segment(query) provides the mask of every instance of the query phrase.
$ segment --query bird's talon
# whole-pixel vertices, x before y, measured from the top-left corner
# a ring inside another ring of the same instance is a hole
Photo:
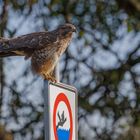
[[[55,78],[51,78],[51,82],[56,83],[57,83],[57,80]]]
[[[44,76],[44,80],[46,80],[50,81],[54,83],[57,83],[57,80],[53,77],[48,76]]]

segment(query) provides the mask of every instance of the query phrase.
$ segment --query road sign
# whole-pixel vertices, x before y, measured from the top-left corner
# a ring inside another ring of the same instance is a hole
[[[49,124],[46,125],[49,127],[48,131],[49,131],[48,135],[48,139],[51,140],[75,140],[79,139],[77,137],[77,93],[75,88],[61,83],[49,83],[48,89],[49,87],[48,98],[48,120]]]

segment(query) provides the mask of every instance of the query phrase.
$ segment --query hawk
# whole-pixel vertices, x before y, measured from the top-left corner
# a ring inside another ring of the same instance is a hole
[[[59,59],[59,58],[64,52],[68,46],[72,38],[73,31],[74,32],[76,32],[76,28],[73,24],[67,23],[68,24],[61,25],[56,29],[52,31],[38,32],[20,36],[19,37],[11,38],[5,39],[7,38],[0,38],[0,57],[17,56],[25,56],[25,59],[31,58],[31,64],[33,72],[34,72],[40,75],[45,79],[49,80],[53,82],[56,82],[56,80],[53,74],[54,69]]]

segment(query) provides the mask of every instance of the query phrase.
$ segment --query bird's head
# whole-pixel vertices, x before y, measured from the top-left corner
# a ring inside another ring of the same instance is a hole
[[[76,28],[73,24],[67,23],[63,25],[60,25],[57,29],[59,33],[60,36],[66,38],[64,37],[68,37],[71,36],[73,32],[76,32]]]

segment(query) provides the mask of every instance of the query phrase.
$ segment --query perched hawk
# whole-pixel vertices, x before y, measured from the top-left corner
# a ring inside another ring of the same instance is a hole
[[[31,60],[32,70],[45,78],[45,79],[50,80],[54,82],[56,82],[56,80],[54,76],[53,75],[54,68],[56,65],[58,61],[60,56],[64,53],[65,50],[68,46],[72,38],[72,34],[76,31],[76,27],[74,25],[70,24],[67,23],[58,27],[58,28],[52,31],[41,32],[33,33],[10,39],[0,38],[0,57],[15,56],[25,56],[25,59],[31,58]]]

